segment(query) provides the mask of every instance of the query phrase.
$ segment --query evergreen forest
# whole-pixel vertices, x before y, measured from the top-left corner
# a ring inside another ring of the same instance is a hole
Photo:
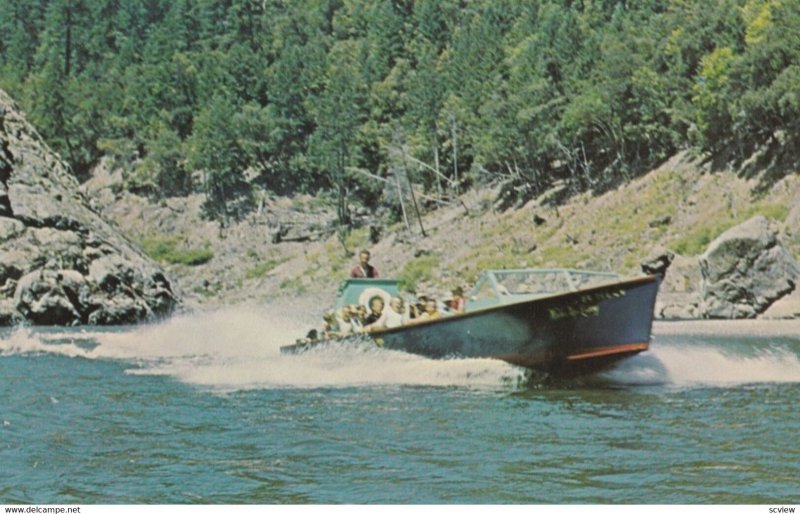
[[[124,171],[125,188],[155,198],[205,192],[207,215],[220,221],[251,209],[255,188],[280,194],[313,193],[336,198],[340,223],[348,223],[350,201],[376,205],[384,186],[402,176],[441,198],[493,180],[505,179],[516,196],[527,197],[560,185],[571,191],[602,190],[633,178],[681,150],[703,153],[724,164],[748,162],[755,154],[794,170],[800,150],[800,2],[793,0],[0,0],[0,86],[19,102],[44,139],[67,160],[80,181],[105,157]]]

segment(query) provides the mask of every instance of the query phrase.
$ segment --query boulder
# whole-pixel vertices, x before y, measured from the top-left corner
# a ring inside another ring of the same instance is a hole
[[[98,258],[91,262],[87,278],[95,284],[101,290],[113,294],[118,290],[128,288],[135,278],[136,273],[124,259],[117,255],[111,255]]]
[[[52,151],[24,118],[12,100],[0,89],[0,326],[25,321],[35,324],[73,325],[82,323],[103,324],[135,323],[167,315],[175,309],[179,302],[163,270],[135,247],[95,210],[64,162]]]
[[[658,275],[661,279],[655,310],[656,317],[662,319],[694,319],[702,317],[702,297],[700,292],[701,276],[699,261],[698,257],[686,257],[664,248],[656,248],[641,265],[643,272]]]
[[[792,292],[800,279],[800,266],[780,242],[771,228],[767,219],[762,216],[756,216],[724,233],[711,243],[707,250],[700,258],[700,268],[702,276],[701,289],[703,300],[703,316],[711,318],[753,318],[767,310],[773,303]]]
[[[15,325],[23,321],[22,315],[18,311],[14,302],[12,299],[0,299],[0,325],[5,326]]]
[[[20,252],[4,252],[0,254],[0,288],[8,281],[11,280],[18,280],[24,273],[26,266],[24,259],[24,255]]]
[[[0,243],[4,242],[17,237],[25,231],[25,225],[17,219],[5,217],[0,217]]]
[[[81,316],[59,283],[57,272],[40,270],[27,274],[19,280],[14,296],[14,302],[17,310],[26,319],[35,324],[48,325],[76,325],[80,323]]]
[[[664,319],[694,319],[701,318],[703,313],[702,307],[703,303],[701,292],[701,271],[698,257],[688,257],[676,254],[661,283],[656,308],[657,317]]]
[[[663,278],[667,270],[671,264],[675,256],[675,253],[663,247],[656,247],[650,254],[641,264],[641,268],[644,273],[655,275]]]
[[[12,217],[13,213],[8,195],[7,183],[13,169],[13,156],[10,151],[8,141],[4,140],[0,140],[0,216],[5,217]]]
[[[150,311],[147,305],[142,299],[124,294],[119,294],[108,297],[102,297],[97,300],[100,307],[91,313],[86,321],[93,325],[111,325],[126,324],[131,320],[142,319],[147,317]]]

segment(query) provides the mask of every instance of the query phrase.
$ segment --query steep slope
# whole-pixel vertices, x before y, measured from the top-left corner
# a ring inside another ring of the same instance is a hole
[[[169,314],[178,304],[171,285],[160,267],[143,254],[100,215],[93,208],[60,158],[48,148],[5,92],[0,90],[0,231],[0,325],[24,321],[35,324],[113,324],[138,322]]]
[[[309,299],[307,308],[321,312],[332,300],[338,281],[345,277],[358,248],[368,247],[383,276],[395,276],[416,289],[443,296],[455,285],[469,285],[481,270],[488,267],[581,267],[636,274],[649,255],[666,248],[688,259],[700,255],[717,235],[759,213],[769,219],[794,258],[800,257],[800,180],[793,174],[764,191],[756,179],[743,179],[732,171],[712,172],[706,164],[681,153],[650,173],[618,189],[598,196],[583,193],[560,205],[551,205],[548,193],[518,209],[496,210],[499,188],[490,186],[466,193],[455,205],[425,212],[422,221],[427,235],[423,238],[416,220],[408,230],[402,223],[381,227],[381,238],[371,243],[369,226],[357,229],[342,239],[331,229],[333,206],[320,199],[301,197],[290,199],[265,196],[262,208],[241,222],[223,229],[200,218],[200,197],[176,198],[154,205],[135,195],[111,192],[116,179],[105,170],[86,185],[87,195],[107,199],[105,212],[136,241],[170,240],[186,251],[199,247],[207,248],[214,257],[202,265],[165,264],[184,290],[187,304],[202,308],[246,302],[265,304],[288,296]],[[288,226],[311,237],[291,237],[276,244],[273,234],[277,226]]]

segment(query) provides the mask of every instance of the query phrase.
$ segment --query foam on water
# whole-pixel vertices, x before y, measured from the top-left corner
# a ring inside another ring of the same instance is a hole
[[[767,321],[763,320],[729,321],[714,320],[672,323],[656,323],[654,341],[649,351],[621,363],[612,370],[604,373],[604,378],[615,382],[631,384],[671,384],[681,386],[724,386],[753,383],[800,383],[800,321]]]
[[[526,385],[527,372],[504,362],[488,359],[433,360],[419,356],[377,348],[368,341],[360,343],[334,343],[311,349],[299,355],[282,355],[279,347],[302,337],[309,324],[290,309],[286,312],[252,308],[238,308],[176,317],[161,323],[122,331],[82,330],[45,331],[20,328],[0,338],[0,355],[18,355],[55,354],[75,358],[117,360],[130,364],[126,372],[139,375],[167,375],[186,383],[222,390],[265,388],[309,388],[396,385],[449,386],[497,389],[517,388]],[[761,382],[800,382],[800,343],[793,345],[757,344],[772,337],[800,334],[791,323],[762,323],[756,326],[717,322],[712,324],[673,324],[658,326],[651,350],[621,363],[600,376],[602,380],[621,385],[641,385],[672,384],[680,386],[709,385],[725,386]],[[758,335],[749,346],[732,346],[711,341],[711,337],[739,336],[743,331]]]
[[[291,387],[302,388],[401,385],[450,386],[485,388],[509,388],[524,382],[526,374],[523,370],[499,361],[488,359],[434,360],[404,353],[379,349],[370,343],[337,343],[321,346],[297,355],[280,354],[280,346],[290,344],[303,335],[308,325],[287,314],[251,309],[233,309],[176,317],[159,324],[141,327],[122,332],[39,332],[29,329],[18,329],[0,341],[0,355],[48,353],[80,358],[118,360],[132,363],[127,373],[143,375],[168,375],[186,383],[224,390]]]
[[[782,320],[748,319],[744,320],[705,320],[654,322],[653,331],[656,337],[666,337],[678,335],[683,336],[714,337],[735,338],[741,335],[745,335],[749,337],[765,339],[780,337],[786,337],[793,338],[800,342],[800,319]]]
[[[602,377],[615,383],[648,385],[669,384],[681,386],[726,386],[753,383],[781,383],[800,382],[800,360],[796,354],[786,349],[766,349],[755,355],[745,355],[732,353],[718,347],[709,345],[687,346],[679,345],[654,346],[650,351],[620,363],[613,369],[604,373]]]
[[[769,382],[800,382],[800,361],[797,355],[786,349],[768,348],[753,356],[728,353],[716,347],[701,347],[692,348],[669,347],[659,350],[657,354],[668,370],[671,382],[678,384],[727,384]]]

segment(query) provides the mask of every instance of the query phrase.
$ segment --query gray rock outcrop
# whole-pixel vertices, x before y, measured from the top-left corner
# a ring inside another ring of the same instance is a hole
[[[762,216],[757,216],[728,230],[711,243],[707,250],[700,258],[700,268],[702,275],[701,287],[703,298],[703,315],[710,318],[752,318],[764,312],[775,302],[793,292],[800,279],[800,266],[780,242],[770,227],[768,220]]]
[[[140,322],[169,314],[179,304],[170,283],[160,268],[137,249],[93,209],[64,163],[41,139],[6,93],[0,90],[0,325],[26,321],[35,324],[73,325],[78,324],[120,324]]]
[[[698,257],[686,257],[664,248],[657,248],[651,254],[646,261],[642,263],[642,270],[646,273],[659,275],[661,279],[655,310],[655,317],[662,319],[696,319],[702,317],[702,306],[703,302],[700,290],[701,275]]]

